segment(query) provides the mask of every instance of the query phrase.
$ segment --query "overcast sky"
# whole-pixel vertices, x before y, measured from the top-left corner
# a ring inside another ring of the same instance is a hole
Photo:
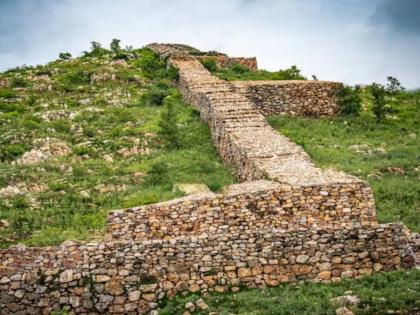
[[[189,44],[203,50],[217,50],[233,56],[257,56],[260,68],[276,70],[295,64],[308,76],[315,74],[321,79],[343,81],[350,84],[360,83],[383,82],[388,75],[397,76],[407,88],[420,87],[420,0],[117,0],[0,0],[0,71],[23,64],[31,65],[44,63],[56,58],[59,52],[68,51],[77,56],[84,50],[88,50],[92,39],[108,46],[112,38],[120,38],[123,44],[139,47],[151,42],[172,42]]]

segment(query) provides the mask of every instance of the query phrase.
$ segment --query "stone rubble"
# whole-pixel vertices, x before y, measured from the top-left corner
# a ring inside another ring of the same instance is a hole
[[[37,139],[34,144],[36,146],[41,143],[40,149],[33,149],[23,154],[22,157],[12,162],[20,165],[30,165],[45,161],[51,158],[56,157],[60,157],[69,154],[71,151],[67,144],[59,139],[51,138],[48,137],[44,139]]]

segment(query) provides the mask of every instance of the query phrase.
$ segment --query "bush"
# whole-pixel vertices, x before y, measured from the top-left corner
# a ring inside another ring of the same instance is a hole
[[[176,81],[179,79],[179,69],[175,67],[172,65],[171,64],[167,70],[167,75],[168,79]]]
[[[120,40],[118,39],[112,39],[111,43],[110,44],[110,48],[112,53],[116,55],[118,55],[121,49],[120,44]]]
[[[62,83],[66,85],[73,85],[86,84],[90,82],[90,73],[80,70],[74,70],[76,71],[71,71],[66,74],[60,78],[61,83]]]
[[[84,57],[100,57],[108,53],[108,51],[102,47],[100,43],[95,41],[92,41],[91,44],[91,48],[89,52],[86,52],[86,50],[83,54]]]
[[[150,106],[160,106],[162,105],[164,100],[167,96],[171,94],[168,85],[164,83],[160,83],[158,84],[149,86],[145,93],[140,97],[140,103]]]
[[[137,61],[136,65],[141,68],[143,76],[149,79],[154,79],[163,78],[165,75],[165,67],[166,65],[164,61],[160,60],[158,56],[152,51],[148,49],[144,49],[141,54],[141,58]]]
[[[382,121],[388,113],[392,112],[392,110],[386,101],[387,90],[386,89],[383,85],[375,83],[374,83],[370,85],[369,90],[371,94],[373,99],[372,110],[375,116],[378,123]]]
[[[215,58],[209,57],[208,57],[201,60],[202,65],[209,71],[212,72],[216,72],[218,69],[217,64]]]
[[[361,102],[361,98],[359,93],[361,89],[357,86],[353,87],[349,86],[344,86],[346,87],[341,88],[337,93],[340,109],[340,113],[344,116],[358,116],[362,108]]]
[[[66,52],[63,52],[59,54],[59,59],[63,60],[67,60],[71,59],[72,55],[70,53]]]
[[[11,89],[5,88],[1,89],[0,87],[0,98],[2,98],[9,99],[14,98],[16,97],[16,93]]]
[[[17,77],[18,78],[13,78],[11,82],[11,86],[14,87],[26,87],[28,86],[28,82],[25,79]]]
[[[144,184],[147,186],[168,185],[169,183],[169,179],[168,172],[169,168],[167,163],[165,162],[160,161],[153,164],[150,169],[147,173],[147,176],[145,177]]]
[[[3,145],[0,151],[0,159],[1,161],[12,160],[19,156],[20,156],[27,151],[27,146],[23,144],[7,144],[9,145]]]
[[[176,149],[180,148],[181,144],[180,135],[178,124],[177,114],[175,110],[174,105],[172,101],[166,102],[164,111],[161,113],[159,122],[158,123],[159,128],[160,128],[158,132],[158,136],[164,146],[169,149]]]
[[[234,63],[231,67],[232,71],[239,74],[244,74],[250,72],[251,72],[251,70],[245,66],[239,63]]]
[[[388,76],[387,79],[388,82],[386,87],[387,93],[393,96],[394,96],[405,90],[405,89],[401,84],[399,80],[394,77],[390,76]]]

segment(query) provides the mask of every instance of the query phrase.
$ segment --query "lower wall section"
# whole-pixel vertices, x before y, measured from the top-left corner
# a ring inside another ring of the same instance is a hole
[[[404,226],[396,224],[364,229],[339,229],[311,230],[282,233],[275,229],[250,231],[246,233],[203,235],[162,240],[80,244],[68,242],[59,247],[39,249],[17,246],[0,252],[0,314],[48,314],[53,310],[70,310],[78,314],[117,313],[133,314],[144,313],[156,307],[158,302],[166,296],[171,297],[182,291],[235,291],[243,287],[256,287],[275,286],[283,282],[292,282],[300,280],[309,280],[326,282],[404,267],[411,267],[414,261],[410,253]]]
[[[305,81],[295,80],[293,81],[240,81],[232,82],[238,93],[245,95],[256,107],[263,115],[273,115],[286,114],[302,116],[311,116],[315,117],[326,116],[333,116],[337,114],[339,110],[339,106],[337,102],[336,92],[343,86],[342,83],[322,81]]]

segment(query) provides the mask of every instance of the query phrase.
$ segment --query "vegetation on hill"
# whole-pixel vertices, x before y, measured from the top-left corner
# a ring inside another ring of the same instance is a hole
[[[287,69],[278,71],[272,72],[266,70],[262,70],[252,71],[248,68],[238,63],[233,64],[229,67],[217,67],[216,60],[212,57],[208,57],[201,61],[204,66],[213,74],[217,76],[221,79],[230,81],[239,80],[305,80],[306,78],[302,76],[299,69],[294,65]]]
[[[293,315],[297,314],[302,315],[334,315],[338,307],[333,305],[330,300],[339,296],[348,295],[356,295],[360,300],[359,305],[350,308],[357,314],[413,314],[420,309],[418,294],[420,287],[420,270],[412,270],[405,272],[399,271],[367,276],[357,280],[345,280],[337,283],[325,284],[306,282],[295,284],[285,284],[278,287],[261,290],[246,290],[235,293],[218,294],[214,293],[203,298],[209,307],[205,312],[198,309],[192,314],[208,314],[212,313],[220,315]],[[200,297],[193,294],[185,297],[179,296],[167,302],[158,314],[167,315],[184,314],[186,303],[197,301]]]
[[[60,59],[43,66],[16,68],[0,74],[0,248],[19,242],[31,245],[59,244],[62,240],[91,238],[102,233],[107,210],[158,202],[173,198],[181,194],[172,187],[176,183],[203,183],[216,190],[234,181],[229,169],[222,165],[214,149],[207,126],[201,122],[196,111],[182,103],[179,93],[174,87],[172,81],[178,75],[175,68],[166,69],[165,63],[147,49],[121,49],[119,41],[114,40],[109,51],[93,41],[92,49],[81,57],[72,59],[69,53],[60,53]]]
[[[367,180],[373,190],[377,207],[377,214],[380,222],[396,222],[401,221],[414,231],[420,232],[420,219],[419,215],[420,205],[420,165],[419,161],[420,143],[420,91],[414,92],[401,92],[394,97],[391,114],[378,120],[375,116],[372,109],[374,105],[366,88],[361,94],[364,111],[358,116],[351,116],[319,119],[298,117],[275,116],[268,119],[270,124],[275,128],[303,147],[310,155],[314,161],[322,167],[333,167]]]

